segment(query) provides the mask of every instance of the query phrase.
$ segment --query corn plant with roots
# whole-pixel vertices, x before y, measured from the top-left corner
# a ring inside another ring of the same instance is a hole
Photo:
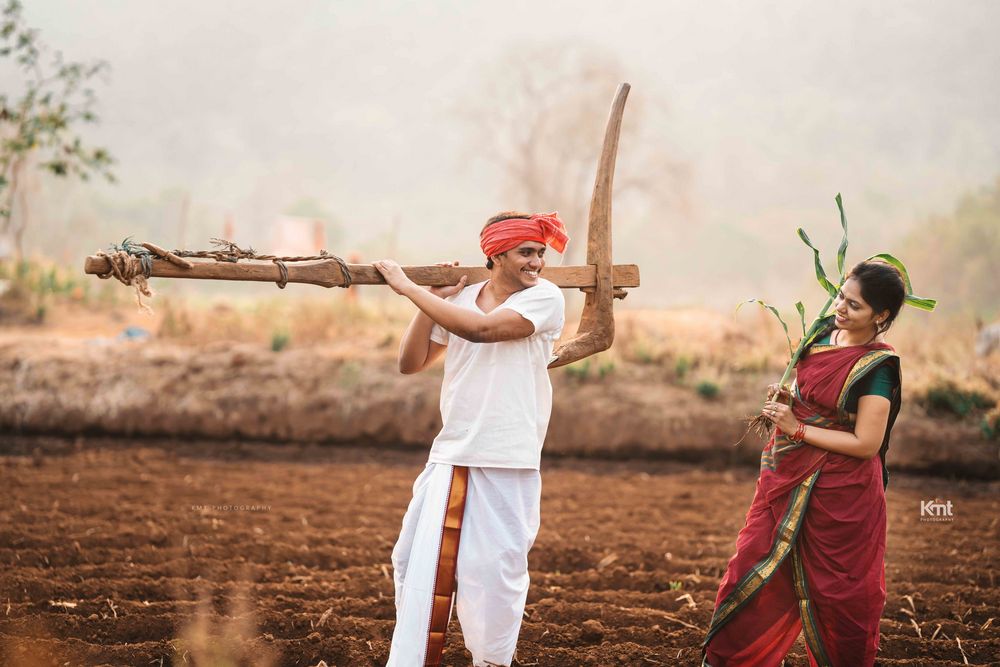
[[[802,353],[829,324],[830,309],[845,280],[845,262],[848,245],[848,227],[841,196],[838,192],[835,200],[839,211],[843,237],[837,253],[837,265],[838,277],[835,283],[828,278],[820,257],[820,253],[802,227],[797,229],[797,236],[813,251],[816,279],[829,298],[807,328],[805,310],[802,301],[794,303],[801,323],[802,336],[797,346],[793,349],[788,326],[775,306],[758,299],[750,299],[740,304],[737,309],[748,303],[756,303],[776,317],[784,330],[790,356],[789,362],[779,382],[779,397],[783,388],[788,390],[787,383]],[[869,257],[866,261],[876,260],[886,262],[898,270],[903,280],[906,293],[905,304],[929,312],[935,309],[937,300],[919,297],[913,294],[908,272],[901,261],[889,253],[880,253]],[[772,425],[762,412],[749,420],[749,427],[763,437],[769,437]],[[790,389],[787,394],[791,402]]]

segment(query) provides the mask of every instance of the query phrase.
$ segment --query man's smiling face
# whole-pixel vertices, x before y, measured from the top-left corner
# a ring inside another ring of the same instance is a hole
[[[532,241],[526,241],[514,248],[494,257],[494,262],[505,282],[513,284],[520,284],[524,289],[538,284],[539,276],[545,265],[544,255],[546,251],[546,244]]]

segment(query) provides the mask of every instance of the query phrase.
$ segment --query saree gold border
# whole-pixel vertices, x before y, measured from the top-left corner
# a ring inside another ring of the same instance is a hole
[[[799,608],[803,631],[807,645],[812,653],[818,667],[830,667],[831,663],[825,650],[812,608],[811,601],[809,597],[807,579],[797,546],[792,549],[794,587],[799,601]]]
[[[809,354],[817,354],[831,351],[835,350],[842,349],[840,346],[827,344],[815,344],[809,349]]]
[[[853,385],[867,373],[889,358],[894,358],[898,359],[898,355],[884,350],[874,350],[863,355],[856,363],[847,376],[836,404],[839,418],[842,423],[847,423],[848,417],[846,410],[846,405],[849,392]]]
[[[708,633],[702,645],[704,648],[722,626],[766,584],[776,571],[792,548],[802,521],[812,488],[821,471],[817,470],[798,485],[792,493],[785,515],[777,528],[775,541],[769,554],[766,558],[753,566],[715,611]]]
[[[435,667],[441,663],[455,587],[455,578],[458,552],[468,487],[468,467],[453,466],[446,511],[442,529],[442,536],[437,569],[435,574],[434,591],[424,663],[425,667]]]

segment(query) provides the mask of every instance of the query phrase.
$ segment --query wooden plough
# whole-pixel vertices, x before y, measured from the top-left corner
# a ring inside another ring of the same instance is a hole
[[[589,215],[586,265],[546,267],[544,278],[563,288],[579,288],[587,294],[577,334],[555,350],[550,368],[565,365],[609,348],[615,336],[613,299],[626,297],[626,288],[639,286],[639,267],[633,264],[612,265],[611,207],[613,179],[621,125],[629,84],[624,83],[619,86],[609,115],[592,196]],[[142,273],[148,277],[274,282],[282,286],[286,283],[305,283],[328,287],[386,284],[381,274],[370,264],[346,264],[338,258],[297,261],[293,258],[278,258],[285,261],[188,261],[180,251],[168,252],[151,244],[142,244],[151,252]],[[454,285],[466,274],[469,285],[489,278],[489,269],[481,266],[403,266],[404,273],[417,284],[427,286]],[[84,273],[106,276],[112,273],[111,259],[104,254],[86,257]]]

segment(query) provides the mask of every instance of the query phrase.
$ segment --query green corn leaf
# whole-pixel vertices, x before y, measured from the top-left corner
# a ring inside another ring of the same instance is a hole
[[[802,330],[802,334],[804,338],[806,334],[805,314],[805,310],[804,305],[800,302],[796,302],[795,306],[799,314]]]
[[[843,282],[846,253],[848,246],[848,238],[847,221],[843,207],[841,194],[839,192],[835,198],[840,214],[841,223],[844,233],[841,244],[838,249],[837,258],[837,264],[841,282]]]
[[[892,255],[887,253],[880,253],[870,257],[865,261],[881,260],[894,266],[900,273],[904,281],[904,283],[907,294],[912,293],[912,286],[909,279],[907,271],[903,263]]]
[[[870,257],[865,261],[877,260],[881,260],[894,266],[900,273],[903,279],[907,295],[905,299],[905,303],[912,306],[929,312],[935,309],[937,302],[936,300],[917,296],[912,294],[912,286],[906,269],[903,263],[898,259],[892,255],[887,253],[880,253]]]
[[[905,303],[909,305],[925,311],[930,312],[934,310],[937,304],[936,299],[924,298],[913,295],[908,295],[905,299]]]
[[[798,228],[797,233],[800,238],[809,248],[813,250],[817,281],[830,296],[835,296],[838,290],[828,279],[820,259],[820,255],[818,249],[814,246],[806,233],[802,228]]]
[[[790,356],[793,352],[792,346],[789,334],[788,326],[782,318],[778,310],[773,306],[759,299],[750,299],[737,305],[737,313],[741,307],[747,303],[755,303],[772,312],[783,328],[788,346]]]

